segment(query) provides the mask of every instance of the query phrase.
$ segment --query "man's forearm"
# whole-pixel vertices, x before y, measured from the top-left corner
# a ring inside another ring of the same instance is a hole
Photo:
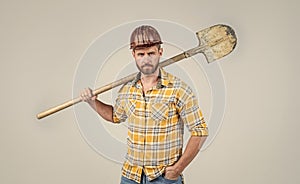
[[[108,121],[113,122],[113,107],[110,105],[104,103],[96,99],[97,100],[95,100],[91,102],[89,102],[89,105],[104,119]]]
[[[183,154],[180,158],[177,163],[172,166],[166,168],[166,174],[168,174],[170,179],[171,177],[172,179],[172,174],[175,178],[176,175],[178,175],[183,172],[184,169],[189,165],[191,161],[195,158],[206,139],[206,136],[204,137],[191,136],[189,140],[185,150]]]

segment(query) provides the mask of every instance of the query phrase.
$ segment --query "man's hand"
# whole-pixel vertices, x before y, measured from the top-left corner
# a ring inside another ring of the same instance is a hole
[[[86,88],[81,92],[80,96],[81,100],[90,104],[93,104],[95,101],[97,97],[96,95],[93,95],[92,90],[90,88]]]
[[[108,121],[113,122],[113,107],[110,105],[106,104],[102,102],[97,99],[97,95],[94,95],[92,90],[90,88],[86,88],[80,93],[80,97],[81,101],[87,102],[101,117]]]
[[[172,180],[177,180],[181,172],[182,171],[180,171],[174,166],[168,166],[167,168],[166,166],[165,172],[165,176],[163,176],[167,179]]]

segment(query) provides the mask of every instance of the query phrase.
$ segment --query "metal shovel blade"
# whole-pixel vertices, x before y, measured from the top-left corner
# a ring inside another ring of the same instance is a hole
[[[202,47],[201,51],[205,56],[207,60],[208,64],[214,61],[227,55],[234,50],[235,47],[237,42],[237,38],[235,33],[233,29],[230,26],[226,25],[219,24],[202,30],[196,33],[199,40],[199,47]]]

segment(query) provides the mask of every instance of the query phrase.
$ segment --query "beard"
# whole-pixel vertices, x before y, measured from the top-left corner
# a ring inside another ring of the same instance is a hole
[[[159,63],[158,61],[157,64],[153,65],[154,64],[148,64],[148,63],[141,66],[140,67],[137,63],[136,65],[140,72],[145,75],[149,75],[155,73],[155,71],[158,69]]]

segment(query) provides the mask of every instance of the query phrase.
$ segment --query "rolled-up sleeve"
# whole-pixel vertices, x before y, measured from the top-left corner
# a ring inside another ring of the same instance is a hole
[[[126,119],[126,117],[124,109],[120,104],[121,103],[117,101],[115,105],[114,104],[113,113],[113,122],[116,123],[120,123],[125,121]]]
[[[115,102],[115,104],[113,108],[113,122],[116,123],[120,123],[126,121],[127,117],[125,107],[125,101],[124,103],[125,99],[123,93],[125,92],[123,92],[124,90],[124,86],[120,89],[119,94]]]
[[[182,105],[180,108],[179,114],[182,121],[185,124],[192,136],[208,136],[208,128],[203,116],[202,112],[198,104],[198,102],[196,98],[193,94],[188,94],[186,98],[183,98]]]

